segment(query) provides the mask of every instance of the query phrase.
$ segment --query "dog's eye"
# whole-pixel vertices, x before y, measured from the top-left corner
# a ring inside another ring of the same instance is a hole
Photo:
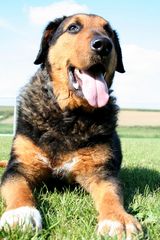
[[[81,27],[80,25],[76,24],[73,24],[69,25],[69,26],[67,30],[68,32],[72,33],[76,33],[80,31]]]

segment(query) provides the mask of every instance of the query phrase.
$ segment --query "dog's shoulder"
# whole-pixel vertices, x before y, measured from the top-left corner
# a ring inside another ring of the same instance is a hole
[[[47,120],[51,115],[51,110],[52,112],[52,116],[53,116],[57,115],[54,113],[53,115],[53,112],[58,112],[60,110],[57,110],[58,106],[55,99],[50,79],[48,72],[44,69],[40,68],[26,85],[22,89],[18,98],[17,104],[18,106],[18,123],[23,122],[27,123],[35,128],[44,129],[45,131],[46,127],[45,122],[47,122]]]

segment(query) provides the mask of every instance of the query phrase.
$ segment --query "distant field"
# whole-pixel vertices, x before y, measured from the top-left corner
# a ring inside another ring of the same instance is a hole
[[[140,240],[159,240],[160,238],[160,186],[160,131],[159,127],[135,127],[122,127],[118,130],[121,137],[123,153],[123,162],[120,177],[123,183],[125,204],[125,208],[139,219],[143,227],[144,235],[135,239]],[[9,233],[1,231],[0,234],[0,239],[29,240],[27,239],[50,240],[102,240],[96,236],[96,213],[91,199],[89,195],[85,193],[82,189],[77,188],[71,192],[69,189],[63,192],[58,192],[56,189],[53,193],[46,190],[41,192],[40,194],[36,193],[38,203],[37,206],[43,217],[43,230],[38,234],[29,230],[23,234],[19,228]],[[11,145],[12,137],[8,137],[0,136],[0,159],[8,159]],[[0,216],[4,210],[4,205],[0,200]],[[106,236],[105,240],[110,240]]]
[[[160,111],[142,110],[121,110],[119,114],[119,125],[122,126],[160,126]]]
[[[2,121],[7,119],[13,116],[14,108],[15,107],[4,106],[0,106],[0,119],[1,123]]]

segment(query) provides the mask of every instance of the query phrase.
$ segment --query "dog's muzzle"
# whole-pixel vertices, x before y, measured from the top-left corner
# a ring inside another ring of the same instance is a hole
[[[69,75],[70,81],[71,82],[74,89],[79,96],[82,95],[81,97],[85,98],[91,106],[97,108],[102,107],[106,105],[109,99],[109,96],[107,83],[105,79],[105,71],[102,65],[95,65],[86,70],[81,70],[77,68],[72,67],[69,71]]]

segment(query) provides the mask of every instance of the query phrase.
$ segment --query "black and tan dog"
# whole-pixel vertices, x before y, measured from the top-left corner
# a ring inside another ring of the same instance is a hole
[[[25,226],[32,225],[36,228],[41,229],[42,225],[40,213],[35,206],[35,201],[33,195],[33,189],[49,179],[54,182],[54,179],[59,177],[79,184],[90,193],[95,203],[95,206],[99,214],[98,219],[98,234],[113,236],[117,235],[121,238],[122,233],[126,232],[126,239],[131,239],[131,235],[139,231],[140,227],[139,223],[123,209],[123,202],[117,176],[121,163],[121,153],[120,142],[115,130],[117,118],[117,107],[115,103],[115,99],[110,95],[110,88],[116,70],[117,71],[123,73],[124,71],[120,46],[116,32],[111,27],[109,22],[96,15],[79,14],[68,17],[64,17],[49,23],[44,32],[40,48],[35,64],[41,64],[40,68],[23,90],[19,98],[17,125],[17,131],[13,142],[10,159],[5,172],[2,178],[1,193],[6,203],[6,212],[1,216],[0,227],[2,228],[7,224],[12,227],[17,224]]]

